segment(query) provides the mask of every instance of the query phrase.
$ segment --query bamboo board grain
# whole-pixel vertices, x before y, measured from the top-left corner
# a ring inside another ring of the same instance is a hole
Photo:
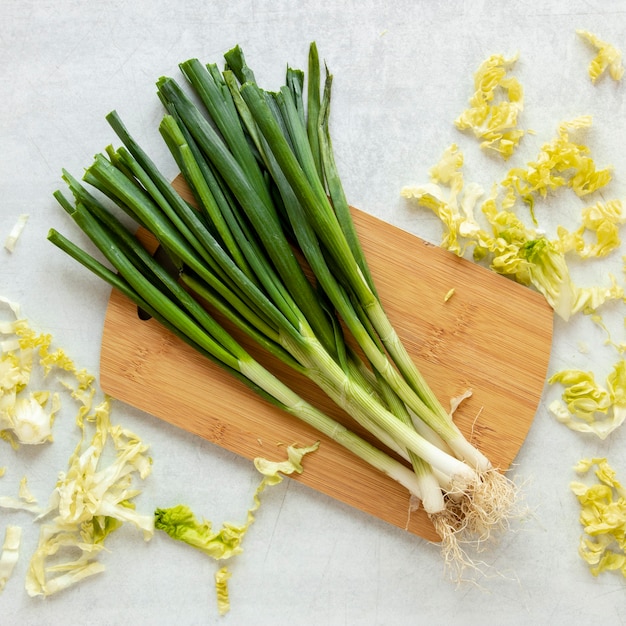
[[[553,313],[540,295],[356,209],[355,221],[385,309],[414,359],[443,403],[471,388],[473,395],[462,403],[454,417],[458,425],[496,467],[506,471],[521,447],[534,417],[542,392],[550,354]],[[317,452],[306,457],[304,473],[293,478],[329,496],[427,539],[439,539],[423,510],[409,514],[409,493],[329,439],[262,400],[242,384],[199,355],[152,320],[143,321],[132,303],[114,290],[108,303],[103,332],[100,371],[102,389],[109,395],[250,459],[259,456],[277,460],[284,458],[284,445],[322,442]],[[351,427],[353,422],[312,385],[273,361],[270,368],[282,375],[306,398]],[[453,288],[455,293],[446,301],[445,296]],[[254,354],[256,348],[241,340]]]

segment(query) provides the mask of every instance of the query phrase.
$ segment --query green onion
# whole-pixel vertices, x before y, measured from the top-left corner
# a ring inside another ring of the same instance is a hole
[[[146,277],[112,241],[111,233],[80,205],[71,216],[121,274],[121,278],[74,245],[62,235],[52,228],[47,236],[49,240],[130,298],[194,348],[230,372],[269,402],[292,414],[332,439],[398,482],[418,498],[422,498],[418,480],[414,474],[405,466],[352,432],[305,401],[258,363],[221,328],[193,298],[155,264],[150,263],[148,254],[144,257],[153,270],[194,313],[187,312],[173,301],[168,299]],[[137,244],[133,248],[139,258],[144,256]]]
[[[273,115],[262,90],[254,84],[246,83],[241,88],[242,95],[272,150],[273,155],[301,204],[316,233],[332,258],[335,267],[339,268],[337,274],[345,283],[370,321],[408,383],[418,395],[419,399],[410,397],[405,389],[398,387],[398,381],[389,381],[412,409],[456,451],[460,452],[462,457],[481,469],[487,469],[489,464],[486,458],[468,444],[409,357],[375,294],[353,254],[334,210],[327,197],[321,180],[311,175],[311,168],[308,159],[298,159],[297,153],[291,149],[288,141]],[[393,371],[384,364],[380,374],[386,377]],[[292,142],[297,140],[294,130],[291,136]],[[289,109],[288,99],[284,106]]]
[[[51,241],[132,300],[187,343],[279,407],[318,429],[396,480],[421,500],[438,529],[453,546],[460,527],[483,537],[508,514],[512,489],[509,479],[492,469],[487,459],[465,439],[413,363],[385,313],[362,250],[335,163],[329,129],[331,74],[327,74],[322,96],[318,53],[314,43],[310,49],[307,87],[303,72],[288,67],[285,85],[275,93],[260,89],[238,46],[226,54],[226,70],[191,59],[179,66],[199,104],[172,78],[162,77],[157,81],[158,95],[167,111],[158,129],[193,195],[196,206],[191,206],[172,186],[124,126],[116,111],[106,117],[123,145],[96,156],[83,179],[154,235],[178,272],[173,278],[158,258],[149,256],[115,214],[66,171],[63,176],[75,200],[74,205],[57,192],[56,199],[106,258],[112,270],[53,230],[49,235]],[[217,312],[275,356],[313,382],[380,442],[411,463],[399,462],[311,406],[249,354],[209,311]]]

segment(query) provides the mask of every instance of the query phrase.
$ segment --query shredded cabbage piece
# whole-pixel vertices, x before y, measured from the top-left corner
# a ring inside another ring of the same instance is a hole
[[[540,237],[534,240],[529,241],[521,248],[520,253],[528,262],[528,270],[530,281],[544,296],[557,314],[566,321],[573,315],[581,311],[590,315],[606,302],[612,300],[618,300],[624,298],[624,290],[616,281],[615,277],[609,274],[610,286],[579,287],[572,281],[566,260],[557,243],[550,241],[544,237]]]
[[[254,494],[252,506],[248,509],[245,523],[241,524],[224,523],[219,531],[214,531],[211,522],[206,519],[199,520],[188,505],[181,504],[168,508],[156,508],[154,516],[154,525],[156,529],[164,531],[175,540],[181,541],[217,560],[227,560],[244,551],[241,546],[244,536],[255,519],[255,514],[261,504],[260,496],[266,487],[278,484],[283,480],[283,475],[303,472],[302,460],[305,455],[315,451],[319,446],[319,441],[308,447],[287,446],[287,460],[276,462],[259,457],[254,459],[254,466],[264,476]],[[216,589],[220,614],[229,610],[228,591],[227,580],[231,577],[227,569],[223,568],[215,575]]]
[[[550,402],[549,409],[558,420],[574,431],[596,434],[600,439],[604,439],[621,425],[626,418],[626,360],[622,359],[615,364],[613,369],[607,378],[605,387],[598,384],[592,372],[571,369],[557,372],[548,379],[549,384],[562,384],[564,388],[561,399]]]
[[[453,144],[444,151],[439,161],[429,171],[430,176],[432,183],[440,183],[450,187],[452,196],[457,197],[463,187],[463,176],[462,169],[464,162],[464,156],[456,144]]]
[[[5,249],[9,251],[9,252],[13,252],[16,244],[24,229],[29,218],[29,214],[20,214],[15,224],[6,239],[4,245]]]
[[[134,499],[140,492],[133,484],[135,477],[145,479],[151,471],[151,460],[147,453],[148,447],[134,433],[110,422],[110,402],[107,396],[97,402],[98,391],[94,376],[76,366],[64,351],[53,347],[51,335],[36,333],[21,316],[19,306],[1,297],[0,302],[8,306],[15,317],[13,321],[0,323],[0,333],[6,336],[0,361],[0,428],[12,443],[40,443],[50,440],[53,419],[61,405],[59,392],[30,391],[36,373],[41,373],[42,381],[54,371],[63,391],[77,403],[76,422],[80,430],[80,439],[68,462],[68,469],[60,474],[46,507],[40,507],[28,488],[26,478],[21,480],[18,498],[0,496],[0,506],[31,511],[38,514],[37,520],[52,518],[40,528],[38,545],[30,561],[26,581],[27,592],[32,596],[49,596],[105,569],[96,557],[103,550],[106,537],[126,521],[140,528],[146,541],[154,534],[154,519],[152,515],[141,515],[135,510]]]
[[[626,489],[617,481],[615,472],[608,463],[606,458],[581,459],[574,469],[577,473],[583,475],[595,467],[594,472],[599,482],[590,486],[578,481],[572,482],[570,486],[581,506],[580,521],[585,533],[580,538],[579,553],[588,565],[591,573],[596,576],[605,571],[619,571],[626,577]]]
[[[5,530],[5,535],[1,553],[0,554],[0,594],[4,590],[5,586],[12,574],[19,558],[19,552],[22,535],[22,528],[14,525],[8,525]]]
[[[620,354],[626,353],[626,341],[615,341],[612,337],[611,330],[607,326],[599,313],[594,313],[590,315],[591,321],[597,325],[606,335],[606,338],[604,342],[605,345],[610,345]],[[626,317],[624,320],[624,325],[626,328]]]
[[[9,307],[15,317],[12,321],[0,323],[0,336],[4,337],[0,345],[0,435],[16,445],[20,444],[35,445],[53,441],[52,428],[55,417],[61,406],[59,393],[46,390],[31,390],[32,375],[35,367],[39,367],[44,378],[54,370],[58,372],[62,384],[67,387],[68,383],[63,377],[68,373],[76,384],[69,387],[77,393],[91,386],[93,382],[93,376],[89,375],[83,370],[77,370],[69,357],[60,349],[52,349],[52,339],[50,335],[37,333],[20,314],[19,306],[2,297],[0,302]]]
[[[471,237],[480,234],[480,228],[474,216],[474,210],[479,198],[484,194],[483,190],[479,185],[472,183],[465,185],[462,171],[463,161],[463,155],[456,144],[453,144],[444,151],[440,161],[430,169],[430,183],[419,186],[407,186],[401,189],[401,194],[404,198],[416,201],[418,205],[433,211],[443,224],[444,232],[441,245],[448,250],[460,256],[464,255],[465,247],[460,244],[459,237]],[[448,187],[448,193],[444,192],[443,186]]]
[[[38,546],[30,561],[26,579],[26,590],[30,596],[41,596],[46,597],[64,590],[88,577],[104,571],[106,567],[97,560],[97,555],[105,548],[102,541],[98,542],[94,534],[94,527],[86,524],[84,529],[80,528],[69,527],[67,531],[63,531],[62,527],[52,524],[47,524],[41,527]],[[66,550],[73,554],[78,547],[80,553],[79,556],[55,565],[50,565],[48,560],[56,555],[61,554]]]
[[[578,35],[596,49],[597,53],[588,66],[588,74],[594,84],[604,73],[608,67],[609,74],[613,80],[620,81],[624,72],[624,67],[622,63],[622,52],[613,45],[601,40],[595,35],[585,30],[575,30]]]
[[[611,168],[597,169],[594,161],[589,155],[590,150],[586,145],[573,142],[570,136],[570,132],[589,128],[593,122],[591,116],[581,116],[558,125],[556,138],[542,146],[536,159],[528,163],[525,168],[512,168],[501,183],[506,193],[503,203],[503,208],[511,208],[518,196],[532,208],[534,204],[534,197],[538,195],[545,198],[548,192],[564,186],[570,187],[580,198],[605,186],[611,179]]]
[[[626,222],[626,213],[623,209],[622,202],[618,199],[605,202],[600,202],[584,208],[581,213],[582,225],[576,230],[571,232],[559,225],[557,232],[559,245],[562,252],[573,252],[582,258],[596,258],[605,257],[616,249],[620,247],[621,241],[618,228]],[[595,241],[587,242],[585,238],[586,233],[594,233]]]
[[[47,507],[38,518],[43,518],[54,514],[52,521],[42,526],[38,546],[31,560],[27,575],[26,588],[30,596],[41,595],[46,596],[64,589],[88,576],[105,570],[97,560],[97,555],[104,547],[104,542],[108,535],[125,523],[130,523],[142,531],[145,540],[150,540],[154,531],[154,521],[152,515],[142,515],[136,511],[133,499],[141,492],[132,486],[135,474],[144,480],[151,471],[151,460],[147,454],[148,447],[132,432],[110,423],[110,400],[106,398],[93,408],[88,404],[83,404],[76,418],[84,434],[69,461],[68,471],[61,473]],[[80,557],[49,564],[48,559],[59,556],[57,552],[64,547],[80,550]],[[86,426],[94,424],[94,432],[90,442],[85,443]],[[113,461],[106,462],[109,440],[115,454]],[[47,576],[61,571],[58,576]],[[86,401],[91,402],[89,394]]]
[[[462,257],[472,246],[474,261],[488,263],[491,269],[498,273],[512,278],[521,284],[534,286],[545,298],[557,314],[566,321],[577,312],[592,314],[607,301],[624,298],[624,288],[609,274],[610,285],[582,287],[575,284],[571,277],[565,254],[574,249],[587,257],[607,255],[618,243],[616,229],[624,220],[620,201],[601,203],[585,208],[582,212],[582,230],[570,235],[562,230],[558,239],[551,240],[534,228],[526,226],[512,209],[516,194],[525,189],[532,200],[534,193],[544,193],[556,179],[550,174],[551,168],[541,174],[542,184],[534,180],[539,170],[521,170],[515,175],[510,171],[503,185],[508,190],[504,199],[499,201],[499,188],[494,185],[489,196],[481,203],[481,212],[489,228],[482,228],[475,214],[475,208],[483,190],[474,183],[464,184],[462,171],[463,157],[454,144],[445,151],[439,164],[430,170],[430,183],[419,186],[405,186],[401,191],[402,196],[435,213],[442,223],[444,229],[441,246]],[[578,244],[586,229],[597,233],[597,244],[588,246]],[[576,184],[582,189],[593,185],[588,177],[592,168],[587,167],[585,177]],[[522,179],[527,173],[534,186],[531,192],[522,187]],[[596,183],[602,178],[596,171],[593,177]]]
[[[469,101],[469,107],[453,122],[459,130],[471,130],[481,142],[480,147],[486,150],[492,150],[507,159],[513,154],[525,132],[518,125],[518,118],[523,109],[523,88],[517,79],[509,74],[510,68],[516,63],[517,56],[506,60],[502,55],[494,54],[481,63],[474,75],[474,92]]]
[[[27,484],[27,479],[25,475],[20,481],[18,497],[4,496],[0,496],[0,508],[4,508],[18,510],[24,510],[35,514],[39,514],[43,511],[36,499],[30,491]]]
[[[16,399],[12,414],[6,414],[11,419],[8,428],[12,430],[16,437],[18,442],[22,444],[40,444],[53,440],[52,429],[54,418],[60,407],[60,399],[58,393],[52,393],[45,391],[30,392],[29,397],[23,397]],[[52,400],[48,406],[48,399]]]
[[[454,295],[456,292],[455,288],[451,288],[451,289],[447,291],[447,292],[444,296],[444,302],[448,302]]]
[[[232,574],[228,568],[225,566],[216,571],[215,576],[215,584],[216,590],[218,611],[220,615],[225,615],[230,609],[230,603],[228,581],[231,578]]]
[[[283,479],[283,475],[290,475],[294,473],[301,474],[303,471],[302,460],[304,456],[317,450],[319,446],[319,441],[310,446],[302,447],[291,445],[287,447],[287,459],[283,461],[274,462],[262,457],[258,457],[254,459],[255,468],[265,477],[261,484],[274,485],[279,484]],[[256,493],[257,497],[262,490],[261,487]]]

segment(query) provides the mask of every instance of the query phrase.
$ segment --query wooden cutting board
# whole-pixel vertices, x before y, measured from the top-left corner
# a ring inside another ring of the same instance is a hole
[[[460,428],[497,467],[506,471],[522,445],[534,417],[543,390],[551,346],[553,314],[542,296],[356,209],[353,215],[383,304],[404,343],[445,407],[450,399],[471,388],[473,395],[462,403],[454,417]],[[102,389],[111,396],[252,460],[256,456],[284,460],[286,444],[309,445],[319,439],[320,449],[304,458],[304,472],[294,479],[332,497],[432,541],[439,539],[423,510],[409,514],[409,492],[327,438],[269,404],[151,320],[141,320],[135,305],[114,290],[107,307],[103,333],[100,370]],[[274,360],[269,368],[280,374],[307,399],[347,425],[353,422],[309,382],[300,378]],[[240,341],[255,355],[259,351],[244,340]],[[174,183],[182,193],[187,193],[177,179]]]

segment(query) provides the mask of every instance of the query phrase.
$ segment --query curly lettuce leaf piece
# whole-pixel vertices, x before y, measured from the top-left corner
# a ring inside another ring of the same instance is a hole
[[[594,34],[585,30],[579,29],[575,32],[598,52],[588,66],[588,74],[593,84],[604,74],[608,67],[609,74],[613,80],[620,81],[624,73],[624,67],[622,63],[622,52],[612,44],[602,41]]]
[[[612,300],[618,300],[624,298],[624,291],[612,275],[608,275],[612,283],[608,286],[579,287],[572,281],[566,260],[558,245],[544,237],[527,242],[520,250],[521,255],[528,261],[528,270],[530,281],[545,298],[557,314],[566,321],[573,315],[581,311],[590,315],[606,302]]]
[[[591,116],[581,116],[558,125],[556,138],[542,146],[536,160],[527,163],[525,168],[512,168],[501,183],[506,193],[504,207],[510,209],[518,196],[533,209],[535,196],[546,197],[548,193],[562,187],[570,187],[580,198],[605,186],[611,179],[611,168],[597,169],[594,161],[589,155],[590,149],[583,144],[575,143],[570,137],[570,132],[589,128],[593,122]]]
[[[14,525],[8,525],[5,530],[5,535],[2,548],[0,555],[0,594],[4,590],[5,586],[12,574],[19,558],[19,552],[22,535],[22,528]]]
[[[406,187],[402,189],[401,193],[404,198],[415,201],[419,206],[430,209],[439,219],[444,227],[444,231],[442,237],[441,246],[450,251],[460,256],[463,254],[458,237],[458,232],[459,228],[458,223],[461,217],[453,203],[446,200],[443,196],[442,190],[434,184],[428,184],[420,186]]]
[[[599,327],[606,336],[604,344],[612,346],[620,355],[626,353],[626,341],[618,341],[614,340],[611,331],[606,324],[601,314],[597,313],[593,313],[589,316],[591,321]],[[626,329],[626,317],[624,320],[624,326]]]
[[[525,132],[518,126],[519,116],[523,109],[523,88],[515,77],[510,76],[509,71],[516,61],[518,56],[506,60],[503,55],[494,54],[481,63],[474,75],[474,92],[469,101],[469,107],[462,112],[454,123],[459,130],[471,130],[476,138],[481,139],[481,149],[494,151],[507,160],[513,154]]]
[[[458,229],[460,236],[466,238],[474,236],[480,237],[482,231],[475,217],[474,212],[480,198],[484,195],[484,191],[482,187],[476,183],[471,182],[464,185],[460,206],[462,217],[458,225]]]
[[[575,241],[576,235],[567,235],[561,230],[561,239],[551,240],[534,228],[527,227],[512,209],[516,194],[521,188],[520,178],[511,178],[513,170],[508,175],[509,192],[500,203],[496,185],[481,206],[481,211],[487,222],[489,228],[482,228],[475,215],[475,207],[483,191],[479,186],[472,183],[464,184],[462,171],[463,157],[454,144],[444,152],[440,162],[430,171],[431,181],[425,185],[404,187],[401,191],[402,196],[435,213],[445,227],[440,246],[460,256],[464,256],[468,248],[473,246],[473,257],[476,262],[485,262],[497,273],[508,276],[521,284],[534,286],[545,298],[559,316],[566,320],[578,312],[592,314],[607,301],[624,298],[624,290],[610,274],[610,285],[580,287],[572,281],[565,254],[580,245]],[[598,240],[597,244],[586,249],[580,247],[580,253],[592,256],[607,254],[616,242],[614,228],[624,220],[620,201],[613,201],[588,207],[582,211],[583,229],[596,231]],[[586,117],[569,124],[585,126],[588,122]]]
[[[604,257],[620,247],[621,241],[618,228],[626,222],[626,215],[620,200],[615,199],[607,202],[598,202],[593,205],[585,207],[581,212],[582,224],[577,230],[571,232],[560,225],[557,230],[558,242],[563,253],[573,252],[583,259]],[[586,233],[593,233],[595,241],[588,242],[585,238]]]
[[[577,473],[583,475],[595,467],[595,474],[599,482],[590,486],[574,480],[569,486],[581,505],[580,522],[584,530],[579,543],[579,553],[588,565],[591,573],[596,576],[605,571],[616,570],[626,577],[626,489],[617,481],[615,472],[609,465],[606,458],[594,458],[590,459],[582,459],[574,468]]]
[[[215,584],[217,600],[218,611],[220,615],[225,615],[230,609],[230,603],[228,581],[231,578],[232,574],[228,568],[225,566],[216,571],[215,576]]]
[[[215,532],[210,521],[205,519],[198,520],[193,512],[187,505],[181,504],[166,509],[156,508],[155,513],[155,529],[165,531],[171,538],[183,542],[217,560],[228,559],[242,551],[240,544],[249,525],[236,525],[226,522],[219,531]]]
[[[482,205],[482,212],[491,228],[491,232],[482,231],[482,237],[478,243],[481,257],[490,259],[490,267],[498,273],[514,278],[517,282],[527,285],[531,283],[530,266],[531,262],[526,254],[522,254],[522,250],[527,249],[531,242],[536,241],[540,236],[532,229],[527,228],[514,212],[507,210],[499,210],[496,203],[494,194]]]
[[[7,298],[4,296],[0,296],[0,304],[4,305],[12,311],[12,313],[16,319],[21,319],[22,317],[20,304]]]
[[[444,232],[441,245],[450,251],[460,256],[465,253],[459,242],[459,237],[469,237],[477,233],[480,228],[474,216],[474,209],[479,199],[484,193],[482,188],[474,183],[464,184],[463,174],[461,170],[463,163],[463,155],[456,144],[452,144],[444,152],[440,160],[430,171],[430,182],[421,186],[406,186],[401,191],[401,195],[406,199],[415,201],[418,205],[431,210],[440,220],[444,226]],[[444,191],[443,186],[448,187],[448,194]]]
[[[548,379],[549,384],[561,384],[564,388],[561,398],[550,403],[549,409],[558,420],[573,430],[585,433],[592,433],[603,439],[620,427],[626,418],[626,360],[622,359],[615,364],[612,371],[607,378],[605,386],[598,384],[593,373],[571,369],[557,372]]]
[[[567,320],[576,307],[577,290],[570,277],[569,270],[564,258],[544,236],[526,243],[521,249],[521,254],[529,262],[528,269],[530,281],[543,295],[558,315]]]
[[[27,511],[36,514],[40,514],[42,510],[38,504],[26,502],[18,497],[8,496],[0,496],[0,508]]]
[[[285,461],[275,462],[262,458],[255,458],[254,463],[256,468],[264,477],[257,488],[253,498],[253,504],[248,510],[245,523],[238,525],[226,522],[219,531],[214,531],[211,522],[205,519],[198,520],[188,505],[181,504],[168,508],[156,508],[155,513],[155,528],[165,532],[174,539],[184,542],[217,560],[228,559],[242,551],[241,544],[245,534],[255,519],[254,515],[260,506],[260,495],[266,487],[278,484],[282,481],[282,474],[302,473],[302,459],[304,455],[317,449],[318,444],[306,447],[289,446],[287,450],[288,457]]]
[[[303,471],[302,460],[304,456],[317,450],[319,446],[319,441],[310,446],[302,447],[291,445],[287,447],[287,459],[283,461],[271,461],[263,457],[258,457],[254,459],[255,468],[265,477],[263,481],[269,485],[274,485],[279,484],[282,480],[284,475],[290,475],[294,473],[301,474]]]
[[[227,560],[244,551],[241,546],[244,536],[255,519],[255,514],[261,504],[260,495],[266,487],[275,485],[283,481],[283,475],[303,472],[302,460],[305,455],[315,451],[319,446],[319,441],[308,447],[287,446],[287,460],[275,462],[259,457],[254,459],[254,465],[263,477],[253,496],[253,503],[247,512],[245,523],[237,525],[225,521],[220,530],[214,532],[211,521],[205,519],[199,520],[188,505],[181,504],[168,508],[156,508],[154,515],[154,526],[176,540],[181,541],[217,560]],[[215,580],[220,614],[230,609],[227,582],[231,575],[225,567],[216,574]]]
[[[450,187],[452,194],[456,197],[460,192],[463,187],[463,175],[461,169],[464,163],[464,156],[456,144],[452,144],[444,152],[438,163],[431,167],[429,172],[432,183],[440,183]]]

